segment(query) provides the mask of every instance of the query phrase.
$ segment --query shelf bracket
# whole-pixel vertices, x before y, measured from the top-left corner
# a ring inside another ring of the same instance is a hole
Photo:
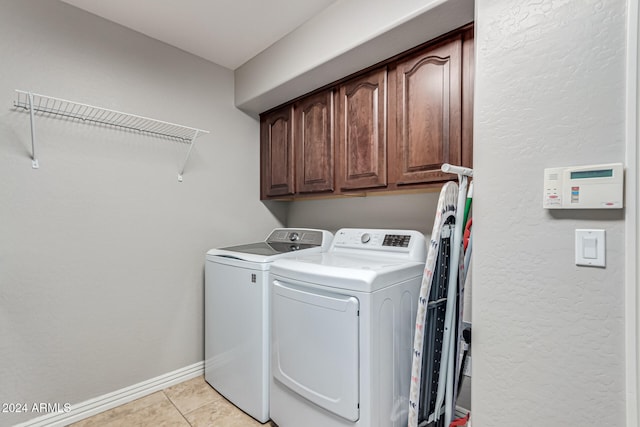
[[[36,156],[35,143],[35,125],[33,104],[33,95],[30,91],[28,94],[29,107],[30,119],[31,138],[32,150],[32,168],[37,169],[39,168],[39,164]]]
[[[178,174],[178,180],[179,182],[183,182],[183,176],[184,170],[188,161],[192,150],[195,143],[195,139],[199,136],[199,130],[195,130],[193,137],[191,139],[189,148],[180,170]]]

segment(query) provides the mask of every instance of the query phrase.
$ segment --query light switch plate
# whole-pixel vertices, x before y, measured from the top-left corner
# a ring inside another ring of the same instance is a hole
[[[605,241],[605,230],[591,229],[575,229],[575,264],[581,266],[604,267],[606,266],[605,257],[606,248]]]

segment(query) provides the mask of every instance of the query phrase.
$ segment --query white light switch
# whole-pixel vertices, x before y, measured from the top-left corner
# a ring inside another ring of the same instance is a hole
[[[585,236],[582,241],[583,245],[583,257],[587,259],[597,259],[597,238],[594,236]]]
[[[576,229],[575,234],[575,261],[576,265],[601,267],[605,267],[605,230],[581,229]]]

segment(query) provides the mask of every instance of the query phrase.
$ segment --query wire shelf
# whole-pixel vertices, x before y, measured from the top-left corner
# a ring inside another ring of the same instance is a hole
[[[195,140],[198,136],[210,133],[207,131],[149,118],[58,98],[20,90],[16,90],[16,97],[13,104],[16,109],[31,113],[31,123],[33,159],[33,167],[37,168],[38,164],[35,154],[35,142],[34,113],[41,115],[71,119],[91,124],[103,125],[153,136],[191,144],[183,166],[177,178],[182,182],[182,174]]]

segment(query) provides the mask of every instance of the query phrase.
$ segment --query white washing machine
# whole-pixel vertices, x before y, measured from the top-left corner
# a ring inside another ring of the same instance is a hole
[[[260,422],[266,422],[269,418],[269,299],[268,272],[272,262],[277,259],[294,256],[299,253],[310,253],[326,251],[331,243],[333,235],[327,231],[310,229],[276,229],[262,242],[211,250],[206,254],[205,273],[205,379],[215,389],[242,410]]]
[[[270,274],[271,302],[271,353],[270,416],[279,427],[341,427],[345,426],[382,427],[407,426],[412,353],[417,304],[426,256],[426,239],[417,231],[391,230],[341,229],[336,233],[332,245],[326,253],[277,260],[272,264]]]

